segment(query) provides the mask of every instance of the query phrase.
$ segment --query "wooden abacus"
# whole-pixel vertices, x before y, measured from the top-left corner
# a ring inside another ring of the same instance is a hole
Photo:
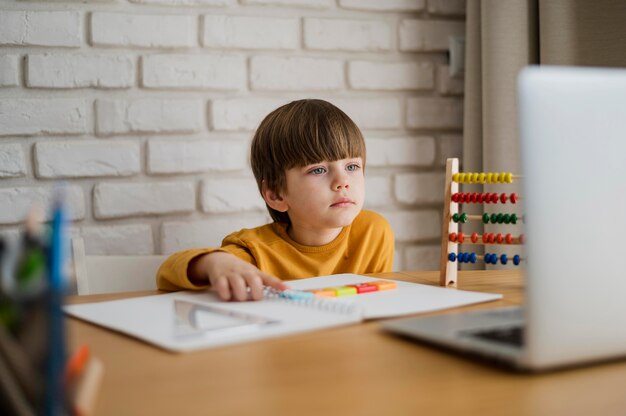
[[[485,212],[481,215],[469,215],[465,213],[458,213],[460,203],[491,204],[516,204],[521,198],[515,193],[459,193],[459,183],[478,184],[510,184],[522,177],[509,172],[495,173],[465,173],[459,172],[459,161],[455,158],[447,159],[442,227],[440,267],[440,286],[457,286],[458,263],[474,263],[480,260],[488,264],[506,264],[510,262],[516,266],[520,264],[523,259],[519,254],[510,257],[505,254],[486,253],[482,255],[470,252],[458,252],[458,244],[466,244],[497,245],[501,244],[520,245],[524,243],[524,234],[517,235],[485,232],[480,236],[475,232],[468,236],[459,231],[459,223],[464,223],[470,220],[479,220],[486,224],[515,224],[523,220],[523,216],[518,214],[489,213]]]

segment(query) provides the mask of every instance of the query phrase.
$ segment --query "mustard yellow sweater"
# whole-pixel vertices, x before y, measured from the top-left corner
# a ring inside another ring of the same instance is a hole
[[[162,264],[157,274],[157,285],[160,290],[203,289],[209,285],[196,285],[189,280],[187,272],[190,261],[200,255],[216,251],[228,252],[256,266],[261,270],[285,280],[343,273],[353,273],[357,274],[387,272],[391,272],[394,252],[394,234],[388,222],[379,214],[365,210],[360,212],[351,225],[344,227],[340,234],[331,243],[321,246],[307,246],[299,244],[289,237],[284,223],[271,223],[252,229],[246,229],[230,234],[224,239],[220,248],[190,249],[173,254]]]

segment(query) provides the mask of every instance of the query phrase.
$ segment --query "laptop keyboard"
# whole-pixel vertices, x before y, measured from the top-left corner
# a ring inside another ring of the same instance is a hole
[[[486,330],[474,331],[467,331],[467,335],[478,338],[509,345],[520,347],[523,345],[523,326],[512,326],[510,327],[504,327]]]

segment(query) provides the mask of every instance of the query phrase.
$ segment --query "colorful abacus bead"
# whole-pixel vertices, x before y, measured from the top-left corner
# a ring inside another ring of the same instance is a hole
[[[513,238],[511,234],[509,233],[507,233],[504,239],[507,244],[512,244],[513,240]]]
[[[513,258],[513,262],[515,266],[516,264],[516,266],[520,264],[521,260],[520,256],[518,255],[514,255]]]
[[[517,202],[518,198],[517,194],[515,193],[511,193],[510,198],[511,203],[514,204]]]
[[[488,213],[484,213],[482,216],[482,221],[484,224],[488,224],[490,219],[490,217]]]
[[[508,259],[506,254],[502,254],[500,257],[500,260],[501,264],[506,265],[508,260]]]
[[[471,239],[472,243],[477,243],[478,239],[478,234],[475,232],[474,231],[471,235]]]
[[[448,258],[449,261],[454,262],[456,261],[457,257],[458,256],[454,253],[449,253]]]

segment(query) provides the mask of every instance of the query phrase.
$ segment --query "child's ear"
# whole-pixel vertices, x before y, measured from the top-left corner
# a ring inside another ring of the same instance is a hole
[[[272,190],[268,189],[264,181],[262,184],[262,194],[263,198],[268,206],[273,209],[280,212],[286,212],[288,209],[288,204],[284,200],[281,195]]]

